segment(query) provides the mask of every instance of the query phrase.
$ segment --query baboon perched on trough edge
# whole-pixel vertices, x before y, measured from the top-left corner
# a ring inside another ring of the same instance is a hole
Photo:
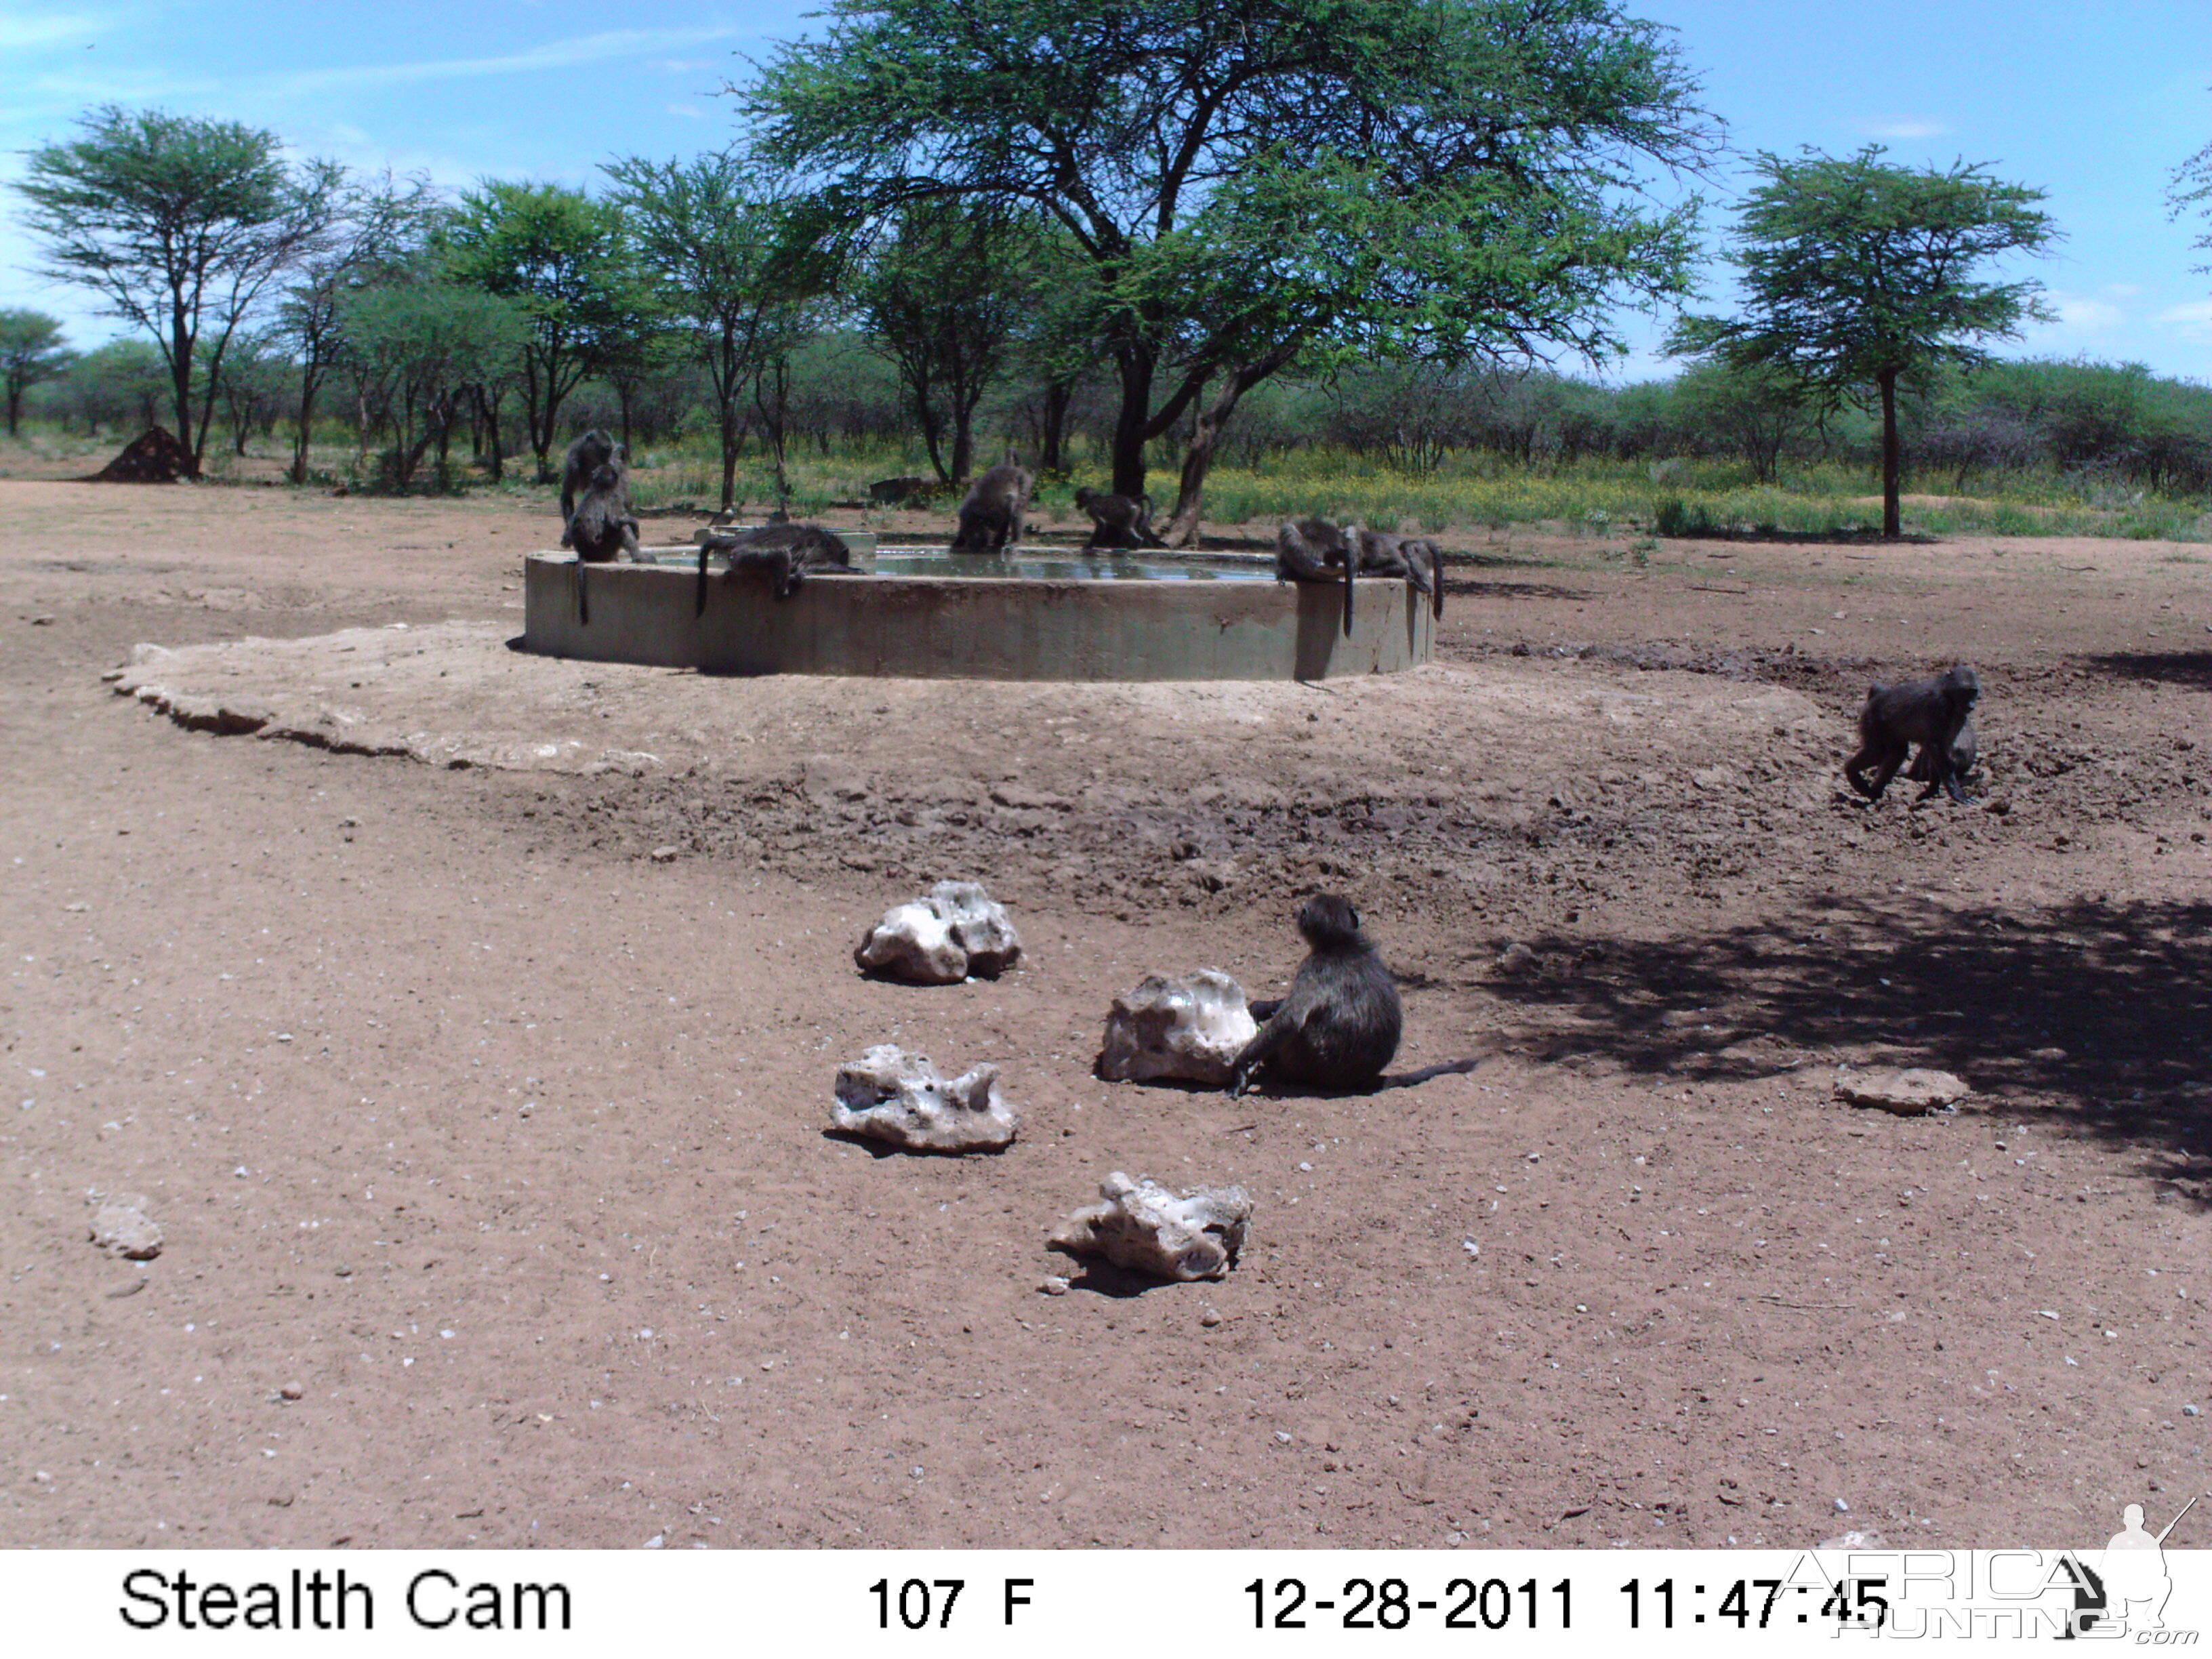
[[[1277,538],[1276,580],[1306,583],[1341,581],[1344,590],[1342,624],[1344,635],[1349,638],[1352,629],[1354,568],[1358,562],[1346,533],[1328,520],[1310,517],[1280,526]]]
[[[1026,510],[1032,486],[1031,474],[1012,460],[988,470],[977,478],[957,508],[957,524],[949,550],[967,553],[1003,552],[1018,542],[1024,532]]]
[[[1152,531],[1152,502],[1148,495],[1131,497],[1079,488],[1074,494],[1075,505],[1093,520],[1093,531],[1085,547],[1091,549],[1163,548],[1166,544]]]
[[[1374,947],[1360,931],[1358,915],[1349,901],[1335,894],[1319,894],[1302,903],[1295,920],[1311,951],[1296,972],[1288,995],[1278,1003],[1251,1003],[1251,1012],[1263,1024],[1235,1060],[1227,1093],[1242,1095],[1257,1068],[1269,1080],[1301,1083],[1329,1089],[1355,1089],[1374,1085],[1398,1051],[1403,1016],[1395,982]]]
[[[637,562],[641,557],[636,522],[629,511],[626,471],[617,460],[603,463],[592,471],[568,522],[568,540],[576,550],[580,623],[589,624],[586,567],[592,563],[613,562],[619,557]]]
[[[732,573],[743,568],[766,569],[774,579],[774,597],[779,601],[789,597],[809,574],[855,574],[848,544],[839,536],[820,526],[789,522],[771,524],[747,531],[709,536],[700,542],[695,616],[703,614],[707,599],[708,557],[717,552],[728,554]]]
[[[1871,685],[1858,720],[1861,749],[1844,763],[1845,774],[1854,790],[1870,801],[1879,799],[1913,744],[1918,744],[1927,784],[1917,799],[1926,800],[1941,787],[1959,804],[1971,804],[1960,784],[1957,747],[1978,696],[1978,679],[1972,667],[1961,664],[1936,677],[1894,686]],[[1875,775],[1870,784],[1863,775],[1870,770]]]
[[[1443,554],[1436,543],[1425,538],[1405,536],[1362,528],[1357,531],[1360,573],[1397,577],[1406,580],[1416,590],[1430,599],[1433,615],[1440,619],[1443,609]]]
[[[623,480],[623,507],[627,512],[627,459],[623,448],[605,430],[595,428],[581,434],[572,442],[564,457],[560,503],[564,528],[560,544],[563,549],[572,546],[572,523],[579,498],[589,486],[593,475],[599,467],[611,464],[621,471]]]

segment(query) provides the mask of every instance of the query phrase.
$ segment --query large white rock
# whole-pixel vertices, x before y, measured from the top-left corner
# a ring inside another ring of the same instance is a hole
[[[1098,1254],[1121,1267],[1179,1281],[1224,1278],[1242,1249],[1252,1208],[1251,1200],[1241,1187],[1201,1188],[1178,1196],[1148,1179],[1135,1181],[1116,1170],[1100,1185],[1102,1202],[1078,1211],[1053,1232],[1051,1243],[1078,1254]]]
[[[894,1044],[872,1046],[860,1060],[841,1066],[836,1077],[832,1115],[836,1127],[914,1150],[939,1152],[1000,1150],[1012,1143],[1018,1132],[1018,1116],[999,1095],[997,1065],[979,1064],[957,1079],[943,1079],[927,1056],[908,1054]]]
[[[865,937],[854,954],[862,970],[916,983],[934,984],[956,983],[970,976],[995,978],[1019,958],[1021,942],[1006,911],[977,883],[939,881],[927,896],[894,907]]]
[[[1115,997],[1107,1017],[1102,1048],[1094,1066],[1096,1075],[1105,1080],[1182,1079],[1218,1085],[1228,1083],[1236,1057],[1257,1032],[1244,992],[1233,978],[1218,969],[1204,969],[1182,978],[1158,975],[1147,976],[1133,991]]]

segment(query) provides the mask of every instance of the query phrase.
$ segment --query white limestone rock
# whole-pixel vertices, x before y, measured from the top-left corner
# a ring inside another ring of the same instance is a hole
[[[1006,911],[977,883],[939,881],[927,896],[894,907],[866,935],[854,953],[857,964],[865,971],[917,984],[953,984],[969,977],[994,978],[1019,959],[1021,942]]]
[[[97,1247],[129,1261],[149,1261],[159,1255],[164,1241],[161,1228],[145,1213],[149,1200],[137,1194],[94,1194],[91,1197],[96,1209],[89,1228],[89,1239]]]
[[[1919,1068],[1888,1069],[1861,1073],[1838,1068],[1833,1090],[1838,1097],[1851,1104],[1881,1109],[1900,1115],[1916,1115],[1951,1108],[1972,1091],[1966,1081],[1947,1072]]]
[[[909,1054],[894,1044],[872,1046],[860,1060],[839,1067],[831,1113],[835,1127],[916,1151],[954,1153],[1004,1149],[1017,1137],[1018,1117],[999,1095],[999,1066],[980,1063],[957,1079],[945,1079],[925,1055]]]
[[[1185,977],[1148,975],[1133,991],[1115,997],[1107,1017],[1102,1048],[1093,1067],[1097,1077],[1111,1081],[1173,1079],[1223,1086],[1229,1081],[1236,1056],[1257,1032],[1244,992],[1233,978],[1218,969],[1203,969]]]
[[[1116,1170],[1100,1185],[1101,1202],[1078,1211],[1053,1232],[1050,1243],[1076,1254],[1099,1254],[1120,1267],[1183,1281],[1224,1278],[1243,1246],[1252,1207],[1250,1197],[1239,1187],[1201,1188],[1179,1196],[1148,1179],[1135,1181]]]

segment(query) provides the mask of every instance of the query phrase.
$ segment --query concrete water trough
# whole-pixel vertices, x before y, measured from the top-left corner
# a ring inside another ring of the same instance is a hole
[[[591,565],[588,575],[589,623],[580,619],[577,562],[568,552],[535,552],[526,559],[524,648],[541,654],[741,675],[796,674],[1025,680],[1304,680],[1401,672],[1431,659],[1435,624],[1427,599],[1398,580],[1358,581],[1352,636],[1343,635],[1340,587],[1276,583],[1272,557],[1258,556],[1097,556],[1028,548],[1007,556],[956,555],[929,549],[877,549],[874,537],[848,536],[864,575],[809,577],[788,599],[775,601],[765,573],[728,571],[720,556],[711,565],[704,614],[695,616],[696,554],[692,547],[647,548],[653,562]]]

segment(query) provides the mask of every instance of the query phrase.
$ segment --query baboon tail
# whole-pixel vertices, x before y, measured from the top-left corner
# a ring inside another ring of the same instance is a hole
[[[580,625],[588,626],[590,622],[586,589],[588,565],[580,557],[576,563],[578,609]]]
[[[703,615],[708,590],[708,574],[710,548],[703,543],[699,549],[695,600],[695,618]]]
[[[1344,599],[1342,624],[1344,635],[1348,639],[1352,634],[1354,613],[1354,575],[1358,557],[1356,546],[1347,546],[1345,561]]]

